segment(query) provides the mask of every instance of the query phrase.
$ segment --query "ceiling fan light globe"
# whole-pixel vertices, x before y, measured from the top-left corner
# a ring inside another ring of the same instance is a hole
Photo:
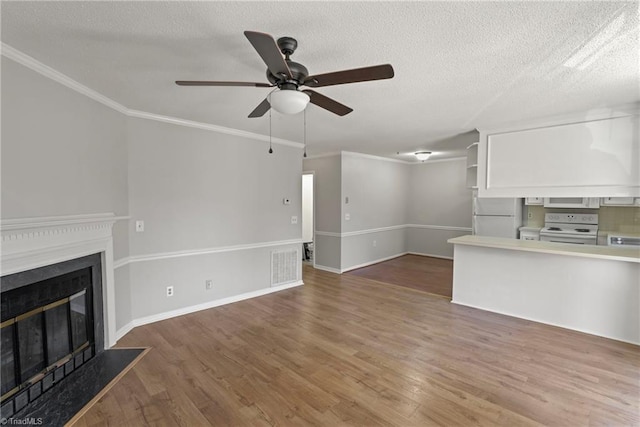
[[[310,101],[310,97],[306,93],[295,90],[283,90],[281,89],[270,94],[269,102],[272,108],[283,114],[290,114],[288,115],[296,114],[304,110]]]

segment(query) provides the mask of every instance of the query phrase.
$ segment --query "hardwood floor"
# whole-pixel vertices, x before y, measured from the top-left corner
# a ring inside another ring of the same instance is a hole
[[[452,297],[453,270],[453,261],[445,259],[416,255],[405,255],[400,257],[355,270],[346,273],[394,285],[407,287],[450,298]]]
[[[77,422],[77,426],[111,425],[118,426],[163,425],[169,426],[306,425],[423,426],[427,425],[580,426],[588,425],[631,426],[640,424],[640,350],[637,346],[461,306],[413,289],[385,285],[354,275],[337,275],[305,267],[304,286],[136,328],[117,344],[122,347],[149,346],[153,349]]]

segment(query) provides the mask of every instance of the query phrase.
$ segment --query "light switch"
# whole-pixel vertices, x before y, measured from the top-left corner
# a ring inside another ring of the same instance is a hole
[[[298,217],[296,216],[292,216],[291,219],[291,224],[297,224],[298,222]]]
[[[350,219],[350,215],[351,214],[347,213],[345,215],[345,221],[349,221]]]
[[[144,232],[144,221],[140,220],[138,220],[135,222],[135,226],[136,232]]]

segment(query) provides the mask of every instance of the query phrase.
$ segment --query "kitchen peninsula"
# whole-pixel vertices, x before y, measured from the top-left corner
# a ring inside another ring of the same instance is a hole
[[[453,303],[459,304],[588,333],[640,345],[640,250],[604,246],[578,245],[477,236],[463,236],[448,240],[454,245]]]

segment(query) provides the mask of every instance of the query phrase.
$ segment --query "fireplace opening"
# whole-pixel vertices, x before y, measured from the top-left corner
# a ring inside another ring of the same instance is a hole
[[[37,269],[2,277],[1,308],[1,410],[3,418],[17,413],[37,399],[45,398],[46,393],[64,378],[73,373],[97,353],[103,350],[101,273],[100,269],[101,261],[100,253],[89,256]]]

